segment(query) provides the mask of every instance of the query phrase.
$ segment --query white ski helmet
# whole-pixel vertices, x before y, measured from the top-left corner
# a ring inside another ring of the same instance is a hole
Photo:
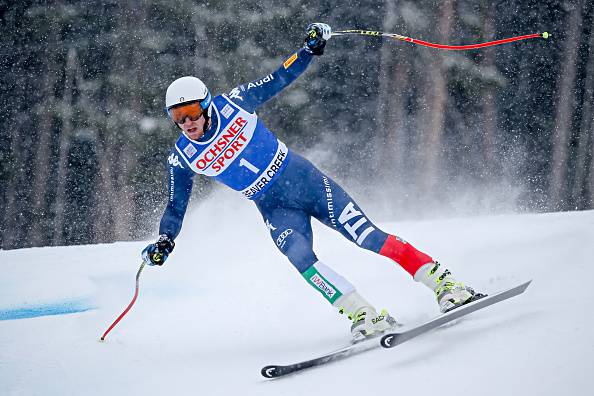
[[[212,101],[210,93],[207,87],[200,79],[192,76],[185,76],[173,81],[169,86],[166,92],[166,108],[169,114],[169,109],[175,106],[185,103],[199,101],[202,109],[207,110],[208,108],[208,116],[210,116],[211,111],[210,106]]]

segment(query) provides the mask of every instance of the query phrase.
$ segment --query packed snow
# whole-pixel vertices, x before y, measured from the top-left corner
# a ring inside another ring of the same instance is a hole
[[[147,267],[141,275],[140,294],[135,306],[102,343],[98,338],[129,303],[134,291],[134,277],[140,264],[139,252],[147,242],[25,249],[0,252],[0,395],[182,395],[186,394],[297,395],[319,393],[348,395],[382,392],[403,395],[433,395],[437,392],[485,395],[517,394],[530,395],[584,394],[594,367],[592,268],[594,253],[594,211],[542,214],[506,215],[413,222],[385,223],[374,219],[383,229],[403,237],[450,268],[455,276],[482,292],[492,293],[534,279],[525,294],[472,314],[453,326],[446,326],[390,350],[378,349],[273,381],[261,377],[259,369],[268,364],[286,364],[313,357],[348,344],[350,324],[302,279],[275,247],[256,209],[239,197],[220,199],[216,196],[189,213],[174,252],[163,268]],[[400,321],[412,325],[439,314],[432,293],[389,260],[358,248],[337,233],[315,223],[315,248],[320,259],[353,282],[362,294],[379,308],[386,308]]]

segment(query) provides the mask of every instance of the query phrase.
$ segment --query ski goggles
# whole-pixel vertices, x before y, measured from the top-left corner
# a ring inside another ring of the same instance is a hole
[[[196,121],[202,116],[204,111],[201,106],[200,102],[193,102],[191,103],[181,105],[168,109],[168,113],[171,118],[175,123],[179,124],[183,124],[188,117],[192,121]]]

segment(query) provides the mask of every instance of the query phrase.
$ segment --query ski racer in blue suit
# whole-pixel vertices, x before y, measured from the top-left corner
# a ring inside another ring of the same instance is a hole
[[[275,71],[251,82],[237,86],[227,93],[212,97],[203,81],[191,76],[181,77],[170,85],[166,94],[166,106],[168,115],[182,133],[168,156],[169,200],[159,226],[159,239],[145,248],[141,254],[148,265],[162,265],[175,246],[174,240],[180,232],[188,203],[195,174],[201,174],[213,178],[253,201],[260,212],[274,243],[312,287],[341,312],[346,314],[352,322],[351,331],[355,341],[381,333],[393,327],[397,322],[385,311],[379,312],[355,290],[354,285],[318,259],[313,249],[311,218],[314,217],[360,247],[392,259],[410,273],[413,278],[429,287],[435,293],[442,313],[474,300],[479,295],[453,278],[452,274],[428,255],[418,250],[399,237],[386,233],[376,226],[343,188],[299,154],[291,150],[270,131],[266,127],[254,111],[285,88],[304,72],[315,56],[322,55],[327,41],[331,36],[331,27],[322,23],[308,25],[304,46],[292,55]]]

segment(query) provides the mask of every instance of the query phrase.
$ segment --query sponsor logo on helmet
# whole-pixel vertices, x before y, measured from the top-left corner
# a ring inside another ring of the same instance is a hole
[[[314,285],[324,293],[328,298],[332,298],[336,293],[336,290],[324,279],[316,273],[310,279],[313,285]]]
[[[185,169],[184,168],[179,160],[178,156],[176,154],[172,153],[168,158],[168,163],[174,167],[180,166],[179,167],[183,169]]]
[[[289,228],[282,232],[276,240],[276,243],[279,248],[283,248],[286,243],[286,238],[293,233],[293,230]]]
[[[179,100],[181,102],[185,101],[185,97],[180,97]]]

